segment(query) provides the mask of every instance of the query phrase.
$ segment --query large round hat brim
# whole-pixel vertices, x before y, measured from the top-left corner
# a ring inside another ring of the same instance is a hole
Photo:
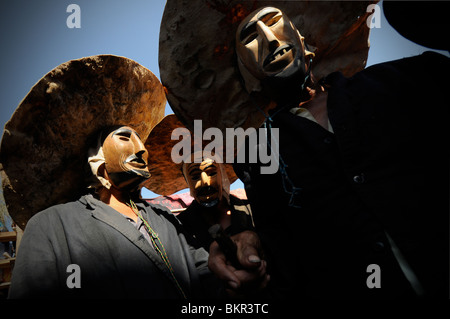
[[[127,58],[110,55],[100,55],[73,60],[60,65],[44,76],[31,90],[21,103],[5,126],[0,149],[1,174],[3,191],[9,214],[20,227],[24,228],[29,218],[38,212],[53,205],[77,199],[85,190],[88,141],[103,128],[118,125],[126,125],[135,129],[144,141],[154,126],[164,115],[166,99],[162,85],[153,73],[136,62]]]
[[[372,12],[367,12],[368,5],[378,1],[260,1],[254,0],[244,1],[222,0],[200,1],[189,1],[167,0],[161,24],[159,44],[159,60],[161,80],[166,89],[169,103],[176,115],[189,129],[193,130],[193,119],[203,119],[203,127],[217,127],[221,129],[237,127],[259,127],[264,118],[249,98],[242,85],[236,61],[235,48],[235,33],[240,22],[250,13],[256,9],[266,6],[273,6],[282,10],[290,19],[305,38],[306,43],[317,48],[313,64],[313,72],[317,80],[335,71],[340,71],[347,77],[365,68],[369,48],[367,19]],[[271,106],[267,100],[258,106],[266,110]]]
[[[171,137],[173,131],[178,128],[187,129],[173,113],[163,118],[152,130],[145,144],[149,154],[149,159],[148,164],[151,177],[142,183],[141,186],[146,188],[159,195],[171,195],[179,191],[189,187],[181,171],[181,163],[175,163],[171,154],[173,147],[181,140],[172,140]],[[238,179],[231,164],[224,163],[223,167],[231,184]],[[191,150],[193,150],[194,141],[194,136],[191,135]]]
[[[450,1],[383,1],[383,10],[387,21],[398,33],[409,40],[426,47],[434,49],[450,51],[450,38],[448,35],[450,28],[450,20],[448,17],[450,6]]]

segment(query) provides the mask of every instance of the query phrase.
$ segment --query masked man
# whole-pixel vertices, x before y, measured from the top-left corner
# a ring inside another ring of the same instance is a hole
[[[27,222],[13,274],[9,298],[154,298],[163,299],[199,297],[203,295],[202,278],[208,277],[207,252],[202,249],[196,250],[188,245],[179,228],[179,223],[168,210],[160,206],[152,206],[139,199],[139,184],[150,176],[148,169],[148,155],[140,136],[146,137],[152,127],[162,116],[165,104],[164,92],[159,82],[151,72],[131,60],[113,56],[96,56],[68,62],[58,67],[41,80],[24,100],[7,126],[13,134],[23,126],[17,115],[28,107],[38,105],[46,110],[35,130],[27,133],[35,139],[34,149],[18,149],[21,155],[39,149],[41,153],[53,147],[58,147],[59,136],[65,136],[61,143],[70,145],[76,140],[82,144],[88,144],[80,154],[75,154],[73,148],[66,148],[65,154],[54,153],[56,163],[61,157],[66,158],[65,166],[56,168],[61,174],[56,176],[54,167],[43,165],[41,169],[55,178],[62,188],[73,192],[72,196],[77,196],[78,185],[82,185],[78,200],[69,201],[67,194],[62,204],[46,203],[49,207],[36,214]],[[2,145],[3,176],[9,177],[8,181],[17,180],[16,169],[19,165],[30,168],[27,174],[34,173],[30,157],[22,156],[20,163],[12,161],[13,154],[5,151],[10,146],[11,138],[5,134]],[[67,114],[80,114],[82,110],[86,111],[79,121],[89,121],[89,128],[82,131],[73,131],[74,121],[68,122]],[[54,136],[47,134],[47,139],[38,139],[40,128],[60,126],[61,130]],[[22,188],[19,184],[10,185],[25,192],[35,191],[45,196],[38,185],[29,184]],[[77,167],[84,162],[88,168],[90,179],[83,178],[82,170]],[[38,96],[42,87],[51,102],[47,104]],[[72,82],[72,76],[88,74],[88,78]],[[123,92],[123,78],[127,80],[132,91]],[[7,196],[11,210],[16,209],[13,197]],[[124,126],[120,111],[130,117]],[[57,84],[64,87],[63,91],[48,89]],[[71,184],[65,184],[63,179],[69,176],[74,176]],[[76,84],[81,82],[86,84],[80,88]],[[71,170],[78,171],[75,175],[70,174]],[[90,72],[80,72],[86,67]],[[64,96],[76,96],[68,100]]]
[[[193,135],[173,114],[167,116],[157,124],[150,134],[145,144],[150,155],[149,166],[152,177],[141,185],[158,194],[168,196],[188,187],[194,200],[184,211],[176,216],[182,223],[183,229],[187,236],[188,242],[195,247],[202,247],[208,250],[211,244],[218,235],[217,231],[228,236],[238,233],[247,233],[254,229],[254,225],[250,206],[246,200],[240,199],[230,193],[230,184],[236,180],[236,176],[231,165],[225,164],[217,154],[207,151],[205,145],[198,145]],[[262,294],[263,290],[270,278],[266,273],[266,262],[254,254],[249,257],[249,264],[252,269],[246,276],[250,283],[237,293],[233,290],[227,289],[228,296],[256,296],[255,293]],[[236,259],[237,252],[230,248],[229,252],[235,263],[232,267],[240,268],[239,263]],[[236,287],[237,280],[231,280],[226,283],[228,287]],[[214,150],[219,153],[223,152],[218,144]],[[181,133],[182,141],[173,136]],[[183,155],[174,154],[174,150],[179,150]],[[183,145],[180,151],[179,144]],[[198,146],[201,150],[197,151]]]
[[[183,225],[191,232],[200,246],[208,250],[213,239],[209,229],[216,224],[220,225],[227,235],[231,235],[249,229],[253,229],[253,225],[250,206],[245,201],[238,198],[230,193],[228,179],[221,163],[212,158],[207,157],[200,160],[182,164],[182,171],[194,200],[190,206],[178,216]]]
[[[267,130],[279,129],[279,171],[275,174],[261,174],[262,163],[237,163],[234,170],[244,183],[252,208],[257,232],[267,256],[268,270],[271,276],[269,287],[274,297],[335,298],[378,298],[447,297],[448,293],[448,188],[448,150],[439,146],[444,144],[445,121],[448,117],[448,103],[444,93],[448,85],[449,59],[434,52],[373,66],[347,78],[337,72],[317,80],[312,71],[314,63],[301,35],[284,11],[273,7],[263,7],[248,14],[236,25],[223,30],[234,31],[237,58],[235,62],[248,95],[246,100],[254,103],[254,108],[265,113]],[[210,268],[225,278],[233,278],[233,273],[223,262],[223,255],[210,250]],[[215,77],[220,79],[221,70],[227,69],[218,58],[212,57],[217,66]],[[275,107],[270,111],[257,101],[270,100]],[[292,1],[282,4],[286,9],[297,4]],[[163,80],[170,78],[161,72]]]
[[[194,200],[187,209],[176,216],[182,223],[185,230],[191,234],[190,241],[195,247],[202,247],[208,250],[213,239],[207,229],[218,223],[228,235],[234,234],[254,227],[250,206],[247,201],[230,194],[230,177],[233,182],[236,177],[231,165],[223,164],[218,155],[207,154],[202,151],[193,152],[194,139],[189,132],[181,123],[174,114],[167,116],[157,124],[150,134],[145,144],[151,156],[149,165],[153,178],[141,184],[153,192],[163,195],[170,195],[188,187]],[[172,151],[177,144],[184,141],[170,139],[175,129],[183,129],[189,135],[182,138],[189,139],[189,151],[183,154],[184,160],[180,163],[176,163],[172,157]]]

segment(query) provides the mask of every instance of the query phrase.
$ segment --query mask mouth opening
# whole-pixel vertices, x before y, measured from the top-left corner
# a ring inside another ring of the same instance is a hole
[[[142,154],[146,151],[141,151],[136,154],[133,154],[129,156],[125,159],[124,164],[128,164],[137,168],[144,169],[147,167],[147,162],[142,158]]]
[[[266,57],[263,63],[263,68],[265,68],[275,61],[278,65],[278,61],[278,60],[282,59],[286,54],[291,52],[293,48],[293,46],[289,44],[288,44],[281,46],[276,49]],[[279,62],[283,62],[281,61],[279,61]]]
[[[207,187],[203,187],[198,190],[197,193],[198,196],[205,196],[212,195],[218,192],[218,191],[215,187],[209,186],[205,186]]]

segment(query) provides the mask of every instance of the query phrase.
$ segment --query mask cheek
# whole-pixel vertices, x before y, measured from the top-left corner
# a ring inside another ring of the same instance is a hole
[[[117,171],[117,164],[116,166],[117,161],[111,153],[106,153],[105,156],[105,167],[106,171],[110,174]]]
[[[236,52],[238,57],[244,66],[248,68],[251,68],[254,58],[252,58],[253,56],[253,52],[246,46],[242,44],[239,44],[236,49]]]
[[[115,152],[116,148],[105,154],[105,168],[107,172],[112,185],[113,185],[117,188],[122,188],[122,185],[126,185],[132,181],[130,180],[139,177],[131,171],[131,170],[121,163],[123,160],[123,156],[119,152]]]
[[[192,182],[193,183],[189,185],[190,191],[192,197],[198,199],[198,195],[197,194],[199,188],[200,190],[201,184],[200,186],[200,182]],[[198,185],[196,184],[198,183]]]

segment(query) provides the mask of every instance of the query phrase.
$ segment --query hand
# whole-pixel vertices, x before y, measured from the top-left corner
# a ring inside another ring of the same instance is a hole
[[[211,271],[220,279],[225,283],[227,292],[232,296],[235,296],[257,291],[261,289],[265,288],[271,277],[266,272],[266,261],[261,259],[262,254],[260,240],[256,233],[249,231],[245,231],[231,237],[236,244],[237,248],[237,257],[241,266],[238,270],[229,262],[215,240],[210,247],[208,265]]]

